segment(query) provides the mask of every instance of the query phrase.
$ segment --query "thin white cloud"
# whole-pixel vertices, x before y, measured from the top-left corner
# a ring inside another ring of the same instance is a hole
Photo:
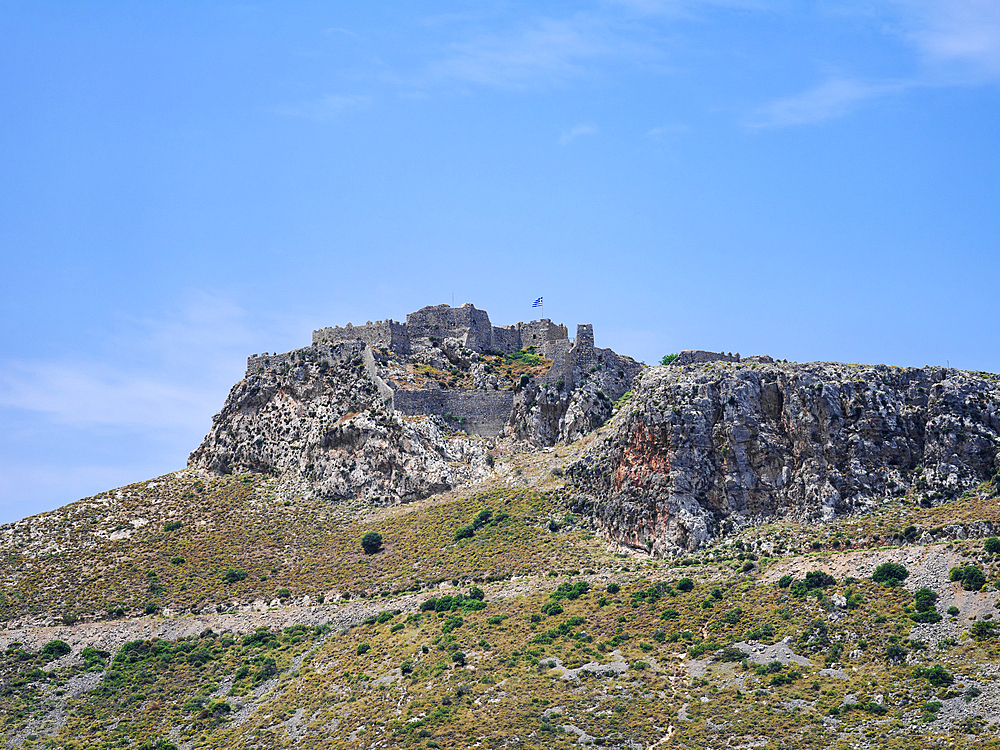
[[[479,34],[450,46],[450,54],[428,66],[427,78],[459,81],[477,85],[505,88],[536,88],[564,82],[585,73],[591,64],[600,59],[641,57],[650,53],[642,45],[615,34],[607,20],[580,15],[567,19],[537,18],[513,31],[502,34]]]
[[[865,102],[880,97],[901,92],[913,86],[913,82],[869,82],[844,78],[835,78],[803,93],[774,101],[756,110],[746,123],[749,127],[757,129],[784,127],[817,123],[833,118],[844,116]]]
[[[948,66],[959,65],[965,70],[957,72],[973,77],[972,84],[983,77],[990,78],[1000,77],[1000,2],[996,0],[900,0],[903,16],[904,33],[918,47],[927,64]]]
[[[355,111],[367,108],[371,102],[371,97],[362,95],[344,96],[340,95],[326,94],[318,98],[279,106],[274,110],[278,115],[321,121],[329,121],[349,111]]]
[[[696,16],[698,11],[715,8],[742,10],[752,10],[761,11],[771,9],[775,4],[773,0],[609,0],[609,4],[622,7],[637,15],[643,15],[678,18],[691,18]]]
[[[565,145],[582,136],[591,136],[599,134],[599,129],[596,125],[589,123],[584,123],[575,126],[568,130],[562,132],[559,141],[560,145]]]
[[[646,132],[646,136],[651,139],[658,141],[667,140],[690,131],[689,126],[681,123],[673,123],[650,129]]]
[[[241,377],[242,365],[260,334],[242,309],[227,299],[206,294],[193,295],[178,313],[160,320],[125,320],[122,332],[106,343],[104,352],[43,360],[7,360],[0,363],[0,407],[30,412],[53,423],[77,426],[111,426],[128,429],[140,427],[146,430],[206,430],[212,414],[218,410],[230,386]]]

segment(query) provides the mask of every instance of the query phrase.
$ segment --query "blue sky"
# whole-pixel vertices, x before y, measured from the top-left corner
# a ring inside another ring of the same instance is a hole
[[[992,0],[793,2],[761,0],[607,0],[594,2],[226,3],[14,2],[0,7],[0,421],[0,523],[54,507],[98,491],[181,468],[243,370],[247,354],[304,346],[313,327],[389,317],[397,319],[426,304],[472,301],[500,325],[533,318],[530,301],[544,294],[546,316],[569,325],[593,322],[597,342],[650,363],[683,347],[765,354],[798,361],[833,360],[1000,371],[996,303],[1000,262],[1000,4]]]

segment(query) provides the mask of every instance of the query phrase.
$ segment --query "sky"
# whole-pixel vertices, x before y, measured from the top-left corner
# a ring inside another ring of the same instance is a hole
[[[760,354],[797,361],[825,360],[1000,371],[997,304],[1000,255],[1000,4],[993,0],[597,0],[593,2],[157,2],[6,0],[0,10],[0,524],[111,488],[182,469],[253,353],[287,351],[308,344],[312,328],[394,318],[429,304],[473,302],[499,326],[538,317],[530,302],[543,295],[546,317],[564,324],[593,323],[597,344],[650,363],[685,348]]]

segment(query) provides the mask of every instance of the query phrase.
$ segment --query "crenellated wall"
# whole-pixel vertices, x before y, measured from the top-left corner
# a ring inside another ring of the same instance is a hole
[[[633,360],[620,356],[608,349],[595,350],[592,324],[577,325],[575,342],[569,339],[567,327],[545,319],[499,327],[492,326],[487,312],[467,302],[458,308],[445,304],[425,307],[407,315],[406,324],[390,320],[369,322],[361,326],[327,327],[312,332],[313,347],[280,355],[255,355],[248,359],[248,376],[259,371],[281,368],[318,355],[317,347],[325,352],[339,351],[344,342],[364,343],[363,349],[350,348],[377,387],[382,398],[404,415],[438,415],[446,418],[452,426],[485,437],[494,437],[501,432],[511,413],[514,397],[513,391],[428,389],[395,391],[381,375],[373,350],[388,350],[400,356],[407,356],[449,338],[459,340],[468,349],[479,354],[494,352],[508,354],[534,346],[536,352],[552,360],[552,366],[539,380],[570,390],[583,383],[595,368],[607,369],[613,375],[605,389],[612,393],[623,392],[642,367]]]
[[[440,340],[446,338],[455,338],[461,340],[468,349],[480,353],[492,350],[493,327],[486,312],[475,308],[470,302],[458,307],[452,307],[446,304],[425,307],[407,315],[406,329],[412,342],[421,339]]]
[[[373,348],[378,349],[388,349],[397,353],[405,355],[410,353],[410,341],[406,324],[388,319],[373,322],[369,321],[363,326],[354,326],[349,322],[345,327],[333,326],[313,331],[312,338],[313,344],[327,343],[334,344],[357,340],[361,340]]]
[[[717,361],[736,362],[741,362],[740,354],[710,352],[699,350],[683,350],[680,354],[671,364],[673,366],[679,366]]]

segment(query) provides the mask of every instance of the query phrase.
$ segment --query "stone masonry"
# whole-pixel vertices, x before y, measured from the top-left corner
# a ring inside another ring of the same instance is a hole
[[[470,389],[429,390],[393,390],[380,375],[372,350],[403,357],[440,346],[447,340],[477,354],[508,354],[533,346],[537,353],[553,361],[551,366],[539,381],[571,390],[586,380],[588,374],[603,368],[610,369],[629,381],[642,370],[640,364],[609,349],[595,349],[593,325],[578,324],[575,340],[570,341],[567,327],[545,319],[501,327],[493,326],[486,312],[467,302],[458,308],[445,304],[424,307],[407,315],[405,323],[387,319],[364,324],[328,327],[312,331],[312,346],[324,348],[361,340],[366,346],[364,368],[377,386],[382,399],[403,415],[433,414],[444,417],[451,423],[470,433],[484,437],[494,437],[502,431],[513,407],[513,392]],[[297,352],[280,355],[253,355],[248,360],[247,374],[294,364]]]

